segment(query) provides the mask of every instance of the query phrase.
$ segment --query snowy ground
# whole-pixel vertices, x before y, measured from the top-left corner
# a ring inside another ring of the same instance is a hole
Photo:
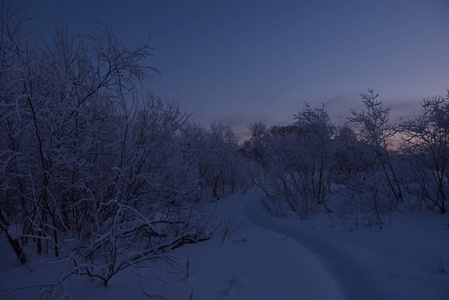
[[[141,275],[153,275],[148,279],[139,278],[131,269],[121,273],[111,280],[110,284],[106,289],[97,281],[74,277],[67,282],[67,291],[72,299],[147,299],[141,289],[153,295],[162,295],[168,299],[254,299],[449,299],[449,214],[442,216],[427,212],[405,214],[392,218],[392,224],[387,225],[381,230],[377,228],[362,228],[351,233],[343,226],[333,224],[325,214],[306,221],[271,217],[259,207],[256,196],[249,194],[228,196],[217,204],[217,214],[222,221],[234,220],[234,224],[239,225],[234,232],[223,241],[221,236],[199,244],[187,245],[174,251],[179,263],[184,266],[189,262],[189,278],[186,271],[174,272],[163,263],[153,264],[151,270],[143,269]],[[4,293],[10,289],[47,283],[55,279],[59,267],[39,263],[37,256],[31,266],[33,272],[19,265],[2,234],[0,245],[0,299],[39,299],[38,288],[18,289],[11,293]]]

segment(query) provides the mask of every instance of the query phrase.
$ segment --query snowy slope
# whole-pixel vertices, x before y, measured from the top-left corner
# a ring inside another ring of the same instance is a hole
[[[264,299],[449,299],[449,270],[441,271],[440,259],[449,269],[449,241],[448,216],[444,216],[416,213],[393,219],[392,225],[388,225],[381,229],[361,229],[349,233],[344,227],[335,225],[324,215],[305,221],[270,217],[258,204],[256,196],[251,194],[228,196],[217,204],[218,219],[225,223],[230,220],[239,225],[234,232],[223,241],[221,236],[199,244],[187,245],[172,252],[179,264],[184,268],[189,261],[189,273],[185,269],[173,270],[163,263],[153,263],[150,269],[140,269],[141,274],[151,279],[140,278],[131,270],[126,270],[113,279],[108,287],[104,288],[99,282],[84,278],[72,278],[66,283],[67,293],[74,299],[147,299],[141,289],[152,295],[161,295],[168,299]],[[32,265],[33,273],[18,264],[2,235],[0,251],[0,281],[1,299],[39,299],[38,289],[17,290],[13,293],[3,293],[12,288],[52,282],[58,271],[58,266],[41,264],[35,259]]]
[[[306,247],[324,263],[330,273],[337,281],[348,299],[449,299],[449,219],[447,214],[443,216],[427,212],[398,215],[392,219],[392,224],[386,226],[381,230],[377,228],[363,228],[353,232],[346,231],[345,227],[334,225],[325,214],[306,221],[289,220],[272,218],[248,205],[246,214],[253,223],[289,237]],[[441,262],[445,266],[446,270],[442,270]]]

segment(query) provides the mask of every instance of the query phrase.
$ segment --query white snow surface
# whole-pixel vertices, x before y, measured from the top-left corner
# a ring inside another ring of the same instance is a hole
[[[299,220],[295,217],[285,218],[270,217],[260,206],[256,195],[249,193],[229,196],[216,203],[217,218],[225,223],[233,219],[237,228],[224,240],[219,236],[198,244],[190,244],[177,249],[171,253],[183,267],[189,261],[189,278],[185,270],[175,271],[163,262],[151,262],[151,269],[141,269],[140,277],[130,268],[116,275],[106,288],[100,282],[84,277],[72,276],[65,284],[68,295],[73,299],[148,299],[141,290],[153,295],[164,296],[157,299],[252,299],[449,299],[449,214],[441,215],[431,212],[414,212],[397,214],[381,230],[377,227],[363,228],[350,232],[343,226],[334,224],[326,214],[319,215],[307,220]],[[50,283],[56,279],[62,267],[40,262],[46,258],[34,254],[30,266],[33,272],[19,264],[4,235],[0,235],[0,299],[39,299],[39,288],[21,288]]]

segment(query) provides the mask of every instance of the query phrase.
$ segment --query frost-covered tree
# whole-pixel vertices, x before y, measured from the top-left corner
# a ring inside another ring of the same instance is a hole
[[[328,114],[323,106],[318,108],[312,108],[306,102],[306,108],[301,111],[294,117],[296,129],[300,138],[300,142],[303,144],[304,150],[303,155],[307,157],[309,173],[308,177],[310,181],[311,198],[319,204],[325,204],[327,198],[329,193],[330,185],[330,169],[333,139],[335,129],[331,122]]]
[[[389,108],[385,108],[382,103],[377,100],[379,95],[369,88],[368,94],[361,94],[362,101],[365,107],[363,110],[357,111],[353,109],[349,118],[348,116],[348,126],[355,128],[357,130],[361,140],[371,145],[380,166],[382,168],[383,178],[388,186],[391,193],[397,201],[403,201],[403,195],[400,181],[393,160],[390,150],[393,144],[394,137],[398,131],[398,126],[389,122]]]
[[[408,157],[414,176],[414,181],[419,185],[421,198],[430,208],[437,207],[443,213],[447,210],[445,202],[448,201],[449,161],[449,93],[445,100],[443,97],[426,98],[422,102],[422,114],[417,116],[412,120],[402,124],[404,139],[404,151],[408,152]]]
[[[106,285],[117,272],[148,259],[165,258],[160,254],[188,243],[196,242],[209,238],[211,213],[204,208],[200,177],[193,167],[195,163],[193,149],[181,136],[189,117],[174,103],[166,104],[153,95],[143,96],[139,84],[149,78],[152,69],[142,64],[152,53],[148,42],[132,49],[123,44],[108,26],[101,26],[86,36],[73,36],[66,27],[57,28],[52,42],[38,48],[31,47],[23,31],[24,23],[10,15],[6,8],[2,12],[0,46],[0,227],[23,264],[27,261],[22,246],[34,242],[38,253],[52,252],[57,261],[69,261],[71,268],[61,276],[62,280],[73,274],[80,274],[98,278]],[[13,239],[12,231],[21,238]]]
[[[263,167],[267,167],[267,159],[265,151],[266,143],[266,136],[268,133],[265,123],[260,122],[253,124],[250,128],[251,132],[250,145],[249,149],[250,155],[256,162],[260,163]]]
[[[324,106],[319,108],[313,108],[306,104],[306,107],[295,116],[295,121],[294,125],[272,127],[269,134],[264,138],[264,151],[267,165],[264,169],[264,175],[256,178],[255,182],[262,194],[262,201],[265,207],[274,214],[283,214],[286,206],[304,218],[317,211],[320,205],[325,206],[330,193],[330,181],[331,159],[334,130]]]
[[[344,127],[338,130],[338,134],[335,138],[335,151],[333,156],[335,159],[332,170],[332,179],[337,188],[336,192],[342,195],[341,199],[334,202],[333,210],[335,214],[336,219],[341,221],[352,230],[356,228],[360,225],[371,225],[376,224],[382,226],[385,220],[386,214],[392,210],[392,203],[386,196],[389,192],[389,187],[384,184],[383,172],[378,171],[382,169],[379,161],[372,144],[359,140],[352,128]]]
[[[219,198],[229,193],[233,193],[247,181],[242,174],[246,174],[245,169],[246,161],[238,151],[238,145],[239,137],[235,134],[230,126],[214,122],[207,128],[195,123],[190,123],[183,132],[184,138],[191,147],[194,155],[200,181],[200,185],[210,191],[211,195],[215,198]]]

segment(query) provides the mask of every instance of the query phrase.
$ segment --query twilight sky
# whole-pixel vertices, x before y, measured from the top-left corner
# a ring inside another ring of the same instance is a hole
[[[438,94],[445,95],[449,84],[449,1],[415,0],[298,1],[224,1],[82,0],[9,0],[12,9],[22,8],[28,15],[37,16],[31,23],[38,28],[36,32],[46,38],[50,37],[54,27],[66,21],[70,30],[76,33],[84,33],[97,26],[96,21],[111,24],[116,34],[131,46],[146,39],[150,33],[154,54],[147,63],[160,70],[162,75],[154,74],[148,89],[165,100],[179,102],[182,109],[193,113],[192,118],[206,125],[215,120],[233,125],[236,132],[247,136],[249,126],[259,120],[271,125],[283,125],[293,122],[293,115],[304,107],[304,100],[313,105],[324,104],[336,123],[343,123],[350,109],[361,105],[359,95],[371,87],[380,93],[380,100],[392,108],[392,116],[406,116],[419,111],[419,101],[425,97]]]

